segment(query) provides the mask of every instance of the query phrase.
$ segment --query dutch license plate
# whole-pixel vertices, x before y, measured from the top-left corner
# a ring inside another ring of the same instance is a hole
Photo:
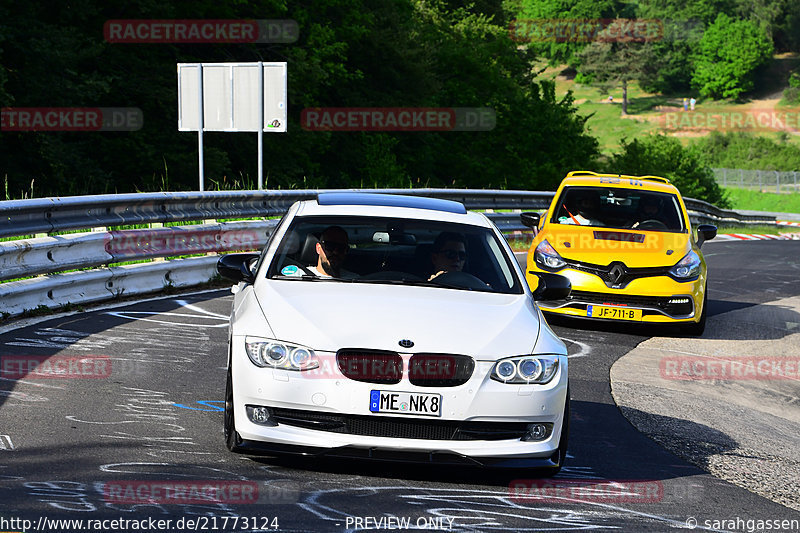
[[[622,307],[610,306],[588,305],[586,313],[586,317],[610,319],[641,321],[642,317],[642,309],[633,309]]]
[[[440,394],[400,392],[390,391],[372,390],[370,396],[370,411],[377,413],[389,413],[410,414],[439,417],[441,414],[442,398]]]

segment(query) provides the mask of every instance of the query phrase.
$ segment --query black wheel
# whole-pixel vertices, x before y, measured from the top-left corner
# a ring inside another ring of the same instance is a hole
[[[689,325],[684,327],[684,332],[691,336],[698,336],[702,335],[705,329],[707,317],[707,286],[704,292],[704,297],[700,319],[698,322],[689,324]]]
[[[231,452],[240,453],[244,449],[240,446],[242,439],[236,430],[233,403],[232,374],[230,366],[227,373],[225,399],[224,418],[224,433],[226,446]]]
[[[557,467],[548,468],[541,472],[542,477],[552,477],[559,473],[563,466],[566,460],[568,442],[570,419],[570,393],[568,387],[567,392],[564,414],[564,419],[562,425],[558,449],[553,456],[553,460],[557,461],[558,465]]]

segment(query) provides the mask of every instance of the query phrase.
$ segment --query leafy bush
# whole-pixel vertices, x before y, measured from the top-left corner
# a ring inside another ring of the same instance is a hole
[[[771,57],[773,50],[773,44],[756,23],[748,20],[735,20],[721,12],[703,35],[696,58],[692,82],[703,96],[717,98],[736,98],[753,88],[753,75],[756,68],[766,63]]]
[[[704,162],[714,168],[737,168],[753,170],[767,170],[790,171],[800,169],[800,149],[795,145],[785,142],[778,142],[769,138],[758,136],[743,132],[731,132],[723,134],[718,132],[713,132],[709,137],[698,139],[693,145],[702,155]]]
[[[675,185],[684,196],[702,200],[724,208],[729,206],[728,199],[715,180],[712,169],[703,161],[699,150],[683,147],[677,139],[661,135],[652,135],[630,142],[623,140],[621,151],[608,159],[607,172],[634,175],[655,175],[667,178]]]
[[[800,104],[800,88],[794,87],[790,87],[785,89],[783,93],[783,98],[785,104],[793,105]]]

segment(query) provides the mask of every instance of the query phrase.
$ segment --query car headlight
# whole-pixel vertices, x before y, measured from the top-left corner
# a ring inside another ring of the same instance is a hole
[[[693,250],[687,254],[674,266],[668,272],[674,277],[683,280],[688,280],[699,276],[701,268],[701,262],[700,258],[696,252]]]
[[[275,340],[246,338],[245,342],[247,355],[253,364],[259,367],[268,367],[299,371],[310,370],[319,367],[319,360],[314,351],[308,348]]]
[[[527,356],[520,356],[503,359],[497,362],[492,369],[491,376],[493,380],[511,384],[545,384],[552,380],[558,368],[558,355],[529,355]]]
[[[534,256],[536,263],[541,267],[548,270],[555,269],[559,269],[565,266],[567,264],[558,253],[550,244],[546,239],[543,239],[535,249]]]

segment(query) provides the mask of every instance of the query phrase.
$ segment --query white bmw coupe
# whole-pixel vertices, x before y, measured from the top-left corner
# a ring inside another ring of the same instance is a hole
[[[341,192],[319,194],[316,200],[297,202],[289,209],[260,254],[229,254],[219,258],[218,273],[237,282],[230,323],[224,425],[226,444],[231,451],[357,457],[373,459],[540,469],[544,475],[557,473],[565,460],[569,421],[568,364],[565,345],[548,326],[534,300],[564,299],[570,290],[568,280],[555,274],[542,273],[537,291],[531,293],[523,273],[503,235],[485,215],[467,211],[462,203],[422,197]]]

